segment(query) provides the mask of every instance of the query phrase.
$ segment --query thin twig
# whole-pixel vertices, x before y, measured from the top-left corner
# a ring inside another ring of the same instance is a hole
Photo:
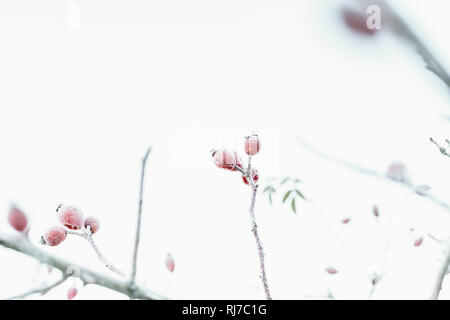
[[[13,237],[0,233],[0,245],[4,247],[8,248],[29,256],[44,264],[50,265],[64,273],[75,268],[76,266],[77,272],[71,275],[80,279],[85,284],[95,284],[124,294],[131,298],[138,299],[155,300],[166,299],[166,298],[154,292],[149,291],[137,285],[130,286],[129,282],[107,276],[83,267],[79,267],[74,263],[69,262],[53,255],[35,246],[26,238],[19,236]]]
[[[430,140],[433,144],[437,145],[436,146],[442,154],[448,157],[450,157],[450,155],[444,147],[439,144],[432,138],[430,138]],[[448,140],[446,140],[447,144],[449,144]]]
[[[140,240],[141,220],[142,216],[143,194],[144,185],[145,171],[146,163],[151,150],[150,146],[142,160],[141,178],[140,185],[138,212],[137,223],[135,241],[133,257],[132,264],[132,270],[130,278],[130,284],[134,284],[136,278],[137,266],[137,262],[138,252]]]
[[[249,181],[252,191],[250,208],[249,212],[252,226],[252,232],[254,235],[256,242],[259,259],[260,271],[260,277],[263,284],[264,289],[267,300],[272,300],[269,289],[265,268],[264,255],[263,247],[261,241],[259,237],[254,210],[255,206],[256,196],[258,188],[253,179],[251,172],[251,166],[247,174],[247,180]]]
[[[8,300],[22,299],[33,294],[39,293],[42,295],[46,294],[48,292],[54,288],[65,282],[70,275],[69,274],[65,274],[62,278],[55,282],[49,285],[40,288],[36,288],[28,291],[22,294],[5,299]]]
[[[319,157],[325,160],[330,161],[352,170],[374,177],[400,185],[412,191],[416,194],[426,198],[436,204],[448,211],[450,211],[450,205],[446,202],[430,193],[417,193],[417,186],[407,182],[394,180],[379,172],[374,170],[363,167],[351,162],[331,156],[320,151],[311,146],[301,138],[296,137],[296,139],[304,149],[305,149]]]

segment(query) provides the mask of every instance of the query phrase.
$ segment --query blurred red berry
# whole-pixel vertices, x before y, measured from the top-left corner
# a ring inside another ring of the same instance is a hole
[[[27,228],[28,224],[28,219],[24,212],[18,208],[14,206],[12,206],[8,215],[8,220],[11,226],[16,230],[20,232],[25,232]]]
[[[374,205],[372,209],[372,211],[375,217],[379,217],[379,211],[376,205]]]
[[[216,166],[223,169],[231,170],[235,170],[236,160],[235,154],[232,152],[225,150],[218,150],[212,152],[213,159]]]
[[[57,209],[58,220],[66,227],[69,229],[73,230],[77,230],[81,229],[82,226],[84,226],[84,216],[82,212],[76,208],[71,206],[68,206],[60,205]]]
[[[175,262],[171,254],[169,252],[166,257],[165,264],[166,268],[172,273],[174,272],[175,266]]]
[[[255,169],[252,168],[251,171],[252,169],[252,177],[254,182],[256,183],[259,179],[259,172]],[[249,182],[245,176],[243,174],[242,178],[245,184],[249,185]]]
[[[45,235],[41,237],[41,243],[47,245],[52,246],[56,246],[63,242],[65,239],[67,235],[66,231],[63,227],[57,226],[56,226],[49,228]]]
[[[345,224],[349,223],[351,220],[350,218],[346,218],[342,220],[342,223]]]
[[[98,231],[100,224],[98,219],[94,217],[91,216],[86,218],[84,225],[86,229],[89,227],[90,227],[90,230],[91,234],[95,234]]]
[[[342,18],[345,23],[351,30],[356,32],[362,35],[371,36],[375,34],[376,29],[369,29],[367,26],[367,16],[362,12],[349,8],[345,8],[341,10],[341,14]]]
[[[338,272],[335,268],[329,267],[330,268],[326,268],[325,270],[327,273],[332,275],[338,273]]]
[[[416,247],[421,246],[423,242],[423,238],[418,238],[420,239],[416,239],[414,242],[414,246]]]
[[[260,143],[259,139],[257,135],[253,135],[245,137],[245,146],[244,144],[245,153],[251,156],[253,156],[257,154],[259,152],[260,148]]]
[[[72,287],[68,289],[67,294],[67,298],[68,300],[72,300],[77,294],[78,290],[76,289],[78,288]]]

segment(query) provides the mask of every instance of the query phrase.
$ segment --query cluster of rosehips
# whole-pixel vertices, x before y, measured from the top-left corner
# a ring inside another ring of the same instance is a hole
[[[242,178],[245,184],[249,184],[248,178],[251,176],[253,180],[253,182],[257,182],[259,178],[259,172],[255,169],[251,168],[249,163],[248,168],[245,168],[241,159],[238,153],[226,150],[213,150],[211,152],[215,165],[220,168],[232,171],[238,171],[242,173]],[[255,155],[259,152],[260,148],[260,142],[258,136],[255,134],[245,137],[245,141],[244,148],[246,154],[250,157]]]
[[[41,243],[45,245],[56,246],[63,242],[67,236],[67,230],[82,230],[87,232],[91,235],[96,233],[98,230],[100,225],[98,220],[94,217],[90,217],[84,218],[84,214],[78,209],[71,206],[59,205],[56,211],[58,220],[65,227],[59,226],[54,226],[47,230],[44,236],[41,237]]]

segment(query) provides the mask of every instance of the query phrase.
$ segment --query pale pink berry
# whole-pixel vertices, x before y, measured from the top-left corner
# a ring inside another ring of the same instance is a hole
[[[166,257],[165,264],[166,267],[172,274],[175,268],[175,262],[171,254],[169,252]]]
[[[344,218],[341,222],[344,224],[346,224],[350,222],[351,220],[351,218]]]
[[[414,242],[414,246],[416,247],[421,246],[423,242],[423,238],[418,238],[420,239],[416,239]]]
[[[100,224],[98,219],[94,217],[91,216],[86,218],[84,225],[86,229],[90,228],[90,230],[91,234],[95,234],[98,231]]]
[[[62,227],[58,226],[54,226],[49,229],[48,230],[45,234],[45,235],[41,237],[41,243],[47,245],[52,246],[56,246],[63,242],[66,238],[67,234],[66,230]]]
[[[28,219],[24,212],[18,208],[14,206],[12,206],[8,215],[8,220],[11,226],[16,230],[20,232],[25,232],[27,228],[28,224]]]
[[[387,177],[393,180],[404,183],[408,182],[409,180],[406,167],[403,163],[397,162],[395,162],[389,165],[387,172]]]
[[[335,268],[331,267],[326,268],[325,270],[327,273],[332,275],[338,273],[338,272]]]
[[[377,206],[375,204],[372,209],[372,213],[373,213],[375,217],[379,217],[379,210]]]
[[[260,143],[259,139],[257,135],[253,135],[245,137],[245,143],[244,145],[245,153],[251,156],[253,156],[257,154],[259,152],[260,148]]]
[[[255,169],[252,168],[251,170],[252,172],[252,177],[255,184],[259,179],[259,172]],[[244,182],[244,183],[248,185],[249,183],[249,182],[245,176],[243,174],[242,178]]]
[[[76,289],[78,288],[72,287],[68,289],[67,294],[67,298],[68,300],[72,300],[77,294],[78,290]]]
[[[76,208],[71,206],[69,206],[59,205],[57,209],[58,220],[66,227],[69,229],[73,230],[77,230],[81,229],[84,224],[84,216],[82,212]]]
[[[234,153],[226,150],[219,150],[215,151],[215,149],[212,153],[213,160],[217,167],[229,170],[235,170],[236,162],[236,158]]]

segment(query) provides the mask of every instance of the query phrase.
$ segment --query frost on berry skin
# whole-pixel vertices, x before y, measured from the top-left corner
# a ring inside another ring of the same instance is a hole
[[[212,150],[212,155],[215,165],[220,168],[228,170],[235,170],[236,162],[236,158],[234,153],[226,150],[214,150],[213,152]]]
[[[26,231],[28,224],[28,219],[24,212],[18,208],[14,206],[12,206],[8,215],[8,220],[11,226],[16,230],[20,232],[26,232]]]
[[[68,289],[67,294],[67,298],[68,300],[72,300],[77,294],[78,290],[76,289],[78,288],[72,287]]]
[[[379,217],[379,210],[377,206],[375,204],[372,209],[372,212],[375,217]]]
[[[165,265],[169,272],[173,273],[175,268],[175,262],[171,254],[169,253],[168,253],[165,261]]]
[[[351,220],[351,218],[344,218],[341,222],[344,224],[348,224]]]
[[[253,156],[257,154],[259,152],[260,148],[260,143],[259,139],[257,135],[253,135],[245,137],[245,142],[244,147],[245,153],[251,156]]]
[[[259,179],[259,172],[255,169],[252,168],[252,177],[255,184]],[[243,174],[242,178],[245,184],[249,185],[249,182],[245,176]]]
[[[87,217],[84,223],[84,226],[87,230],[89,226],[91,234],[95,234],[98,231],[100,224],[98,219],[94,217],[90,216],[91,217]]]
[[[77,230],[81,229],[84,224],[84,216],[82,212],[78,209],[74,207],[70,206],[59,205],[57,209],[57,214],[59,222],[65,226],[67,228],[73,230]]]
[[[423,238],[418,238],[420,239],[416,239],[414,242],[414,247],[416,247],[421,246],[423,242]]]
[[[41,237],[41,243],[45,245],[53,246],[57,246],[58,245],[64,241],[67,235],[67,234],[66,230],[62,227],[58,226],[54,226],[49,229],[48,230],[45,234],[45,235]]]
[[[325,270],[328,274],[333,275],[339,272],[335,269],[336,268],[330,267],[326,268]]]
[[[236,166],[242,168],[240,169],[244,169],[244,166],[241,158],[239,154],[235,151],[234,154],[235,158]],[[237,170],[235,166],[232,170],[235,171]]]

